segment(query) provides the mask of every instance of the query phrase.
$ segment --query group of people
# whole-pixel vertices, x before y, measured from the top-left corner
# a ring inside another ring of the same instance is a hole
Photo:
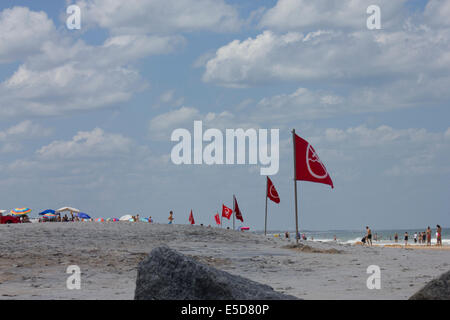
[[[429,225],[426,231],[420,232],[419,233],[415,232],[413,238],[415,244],[426,244],[427,246],[431,246],[432,231]],[[362,242],[370,246],[372,245],[372,232],[368,225],[366,227],[366,235],[363,237]],[[436,225],[436,242],[437,246],[442,246],[442,229],[440,225]],[[404,232],[404,240],[405,246],[408,246],[409,236],[408,232]],[[398,233],[394,233],[394,239],[395,243],[398,243],[399,237]],[[378,239],[377,234],[375,234],[374,239],[376,242]]]

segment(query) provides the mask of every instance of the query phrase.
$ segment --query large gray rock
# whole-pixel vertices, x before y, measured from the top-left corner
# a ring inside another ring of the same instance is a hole
[[[285,295],[275,291],[270,287],[239,276],[232,275],[199,262],[191,258],[185,256],[167,247],[158,247],[152,251],[148,257],[139,264],[136,285],[135,296],[135,300],[276,300],[274,299],[283,300],[298,299],[296,297]]]
[[[411,295],[410,300],[450,300],[450,271],[448,271],[440,276],[440,277],[431,281],[424,287],[412,296]]]

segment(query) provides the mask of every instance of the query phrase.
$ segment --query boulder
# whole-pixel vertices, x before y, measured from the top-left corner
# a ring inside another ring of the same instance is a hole
[[[135,300],[292,300],[298,298],[280,293],[275,291],[270,287],[239,276],[234,275],[199,262],[165,246],[156,248],[150,253],[150,255],[139,264],[135,292]]]
[[[450,300],[450,271],[448,271],[440,276],[440,277],[431,281],[411,297],[410,296],[410,300]]]

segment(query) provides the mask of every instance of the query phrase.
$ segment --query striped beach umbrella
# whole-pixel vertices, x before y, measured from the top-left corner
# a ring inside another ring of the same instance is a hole
[[[49,218],[54,218],[58,217],[58,215],[50,213],[47,213],[43,215],[44,217]]]
[[[29,208],[16,208],[12,210],[11,209],[11,214],[15,216],[21,216],[29,214],[32,210]]]

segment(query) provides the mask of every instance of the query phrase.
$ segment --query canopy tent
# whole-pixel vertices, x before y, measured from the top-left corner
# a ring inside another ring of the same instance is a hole
[[[16,208],[12,210],[11,209],[11,214],[15,216],[23,216],[29,214],[32,210],[29,208]]]
[[[40,216],[47,215],[45,214],[50,214],[54,215],[56,214],[55,210],[49,209],[48,209],[44,211],[39,213]]]
[[[80,213],[80,210],[76,209],[77,208],[67,207],[63,207],[55,211],[56,215],[57,214],[64,212],[69,212],[73,215],[75,213]]]
[[[130,221],[134,218],[130,215],[125,215],[123,216],[118,220],[123,221]]]

